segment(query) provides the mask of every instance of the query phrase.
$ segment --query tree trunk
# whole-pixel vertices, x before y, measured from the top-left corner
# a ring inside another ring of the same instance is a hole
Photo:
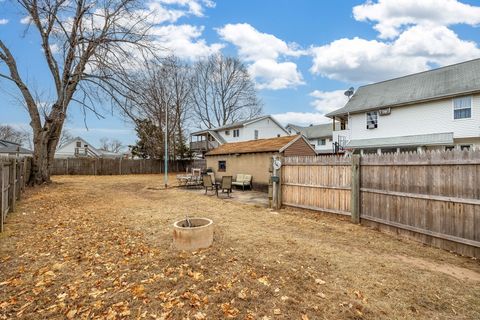
[[[53,165],[54,157],[60,134],[63,121],[57,121],[56,123],[46,124],[43,127],[40,132],[34,132],[34,152],[32,162],[32,168],[29,181],[29,185],[37,185],[51,182],[50,178],[51,170]]]

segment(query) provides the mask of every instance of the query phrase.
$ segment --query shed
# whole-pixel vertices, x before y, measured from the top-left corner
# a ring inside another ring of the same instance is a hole
[[[306,139],[303,135],[295,135],[266,139],[262,139],[233,143],[226,143],[210,151],[206,155],[207,168],[211,168],[214,172],[217,179],[219,179],[223,176],[232,176],[234,177],[238,174],[251,174],[253,177],[253,184],[255,189],[267,190],[269,181],[271,161],[273,156],[316,156],[315,150]]]

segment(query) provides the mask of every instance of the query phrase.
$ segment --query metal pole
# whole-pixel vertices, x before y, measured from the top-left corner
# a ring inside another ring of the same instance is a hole
[[[165,145],[164,152],[164,180],[165,188],[169,187],[168,186],[168,107],[166,107],[165,114],[165,130],[164,141]]]

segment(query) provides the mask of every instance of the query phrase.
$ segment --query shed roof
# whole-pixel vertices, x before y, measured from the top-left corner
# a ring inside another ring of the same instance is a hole
[[[215,155],[236,154],[252,153],[267,152],[281,152],[284,148],[288,146],[295,141],[304,136],[298,135],[292,136],[286,136],[274,138],[266,139],[262,139],[239,142],[231,143],[227,143],[220,146],[212,150],[205,155],[207,156]]]
[[[480,59],[476,59],[468,61],[406,76],[359,87],[355,93],[345,106],[326,115],[329,117],[345,115],[349,113],[361,112],[386,107],[393,107],[461,95],[480,92]]]

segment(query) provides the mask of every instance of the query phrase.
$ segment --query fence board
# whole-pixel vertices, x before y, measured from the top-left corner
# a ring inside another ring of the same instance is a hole
[[[346,215],[350,215],[350,180],[351,176],[350,167],[350,159],[343,157],[286,157],[282,169],[282,201],[284,205],[304,208]]]
[[[25,189],[26,180],[30,173],[31,163],[30,165],[31,158],[26,158],[18,160],[14,158],[4,157],[0,157],[0,232],[4,232],[4,224],[9,212],[15,210],[15,202],[20,199],[22,193]]]
[[[115,175],[138,174],[159,174],[164,172],[164,161],[156,159],[123,159],[119,158],[115,159],[105,158],[68,158],[64,159],[54,159],[51,175]],[[206,169],[206,161],[202,159],[200,160],[173,160],[168,162],[169,172],[184,172],[193,168],[197,168]]]
[[[360,160],[360,223],[413,238],[421,242],[474,257],[480,257],[480,151],[456,151],[370,155],[363,156]],[[350,177],[346,178],[350,169],[349,157],[338,158],[332,157],[300,158],[285,158],[282,170],[284,174],[282,190],[285,205],[293,206],[329,212],[338,211],[343,214],[350,212],[350,206],[345,204],[352,192]]]

